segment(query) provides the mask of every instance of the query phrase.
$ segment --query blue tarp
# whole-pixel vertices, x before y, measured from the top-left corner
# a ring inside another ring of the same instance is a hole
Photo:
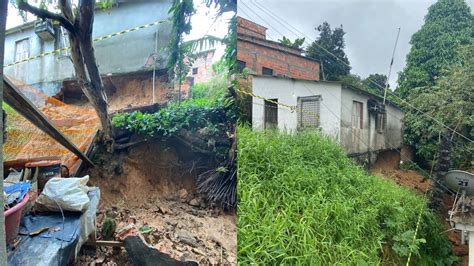
[[[80,237],[81,227],[80,219],[82,215],[87,215],[83,213],[64,212],[64,223],[62,214],[58,212],[52,213],[43,213],[40,215],[27,214],[22,218],[20,226],[20,243],[13,251],[12,247],[8,247],[8,265],[70,265],[70,261],[74,258],[75,249]],[[100,195],[100,189],[96,188],[88,193],[91,203],[88,207],[95,213],[97,209]],[[30,233],[46,226],[51,229],[36,236],[29,236]]]

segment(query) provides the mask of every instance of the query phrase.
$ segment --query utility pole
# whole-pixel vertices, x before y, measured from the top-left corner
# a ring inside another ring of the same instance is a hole
[[[3,107],[3,75],[4,53],[5,33],[6,25],[6,21],[8,6],[8,0],[0,0],[0,57],[0,102]],[[4,211],[0,216],[0,265],[7,265],[6,243],[5,228],[5,222]],[[3,176],[3,136],[0,139],[0,161],[2,164],[0,168],[0,176],[4,177]],[[3,127],[3,114],[0,119],[0,123],[2,130],[3,135],[5,130]],[[0,195],[0,205],[4,207],[4,197]],[[3,196],[3,180],[0,184],[0,188]]]
[[[392,68],[394,60],[394,56],[396,49],[399,37],[400,29],[402,28],[398,28],[398,31],[396,39],[393,50],[388,74],[386,84],[384,91],[383,104],[385,105],[386,98],[389,82]]]

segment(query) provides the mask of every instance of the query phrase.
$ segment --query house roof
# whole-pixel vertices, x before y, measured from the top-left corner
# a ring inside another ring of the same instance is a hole
[[[268,78],[283,79],[299,81],[304,81],[309,82],[320,83],[335,84],[340,84],[342,89],[347,89],[352,90],[356,92],[364,94],[368,96],[376,99],[383,102],[383,98],[379,96],[369,92],[357,87],[349,85],[345,85],[342,83],[338,81],[325,81],[317,80],[319,81],[294,78],[293,78],[278,76],[264,76],[253,74],[250,75],[255,76],[261,78]],[[401,108],[395,103],[387,99],[384,101],[396,108],[401,110]]]

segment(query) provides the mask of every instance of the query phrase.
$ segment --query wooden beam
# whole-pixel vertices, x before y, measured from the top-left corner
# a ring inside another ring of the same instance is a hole
[[[27,99],[5,75],[4,77],[3,83],[4,87],[4,101],[19,113],[41,130],[72,152],[85,162],[87,162],[90,166],[94,166],[91,160],[84,154],[71,142],[66,138],[64,134],[54,127],[51,123],[33,104],[28,98]]]
[[[96,240],[89,240],[85,242],[84,245],[89,246],[102,246],[119,247],[123,247],[124,245],[124,243],[119,241],[114,241]]]

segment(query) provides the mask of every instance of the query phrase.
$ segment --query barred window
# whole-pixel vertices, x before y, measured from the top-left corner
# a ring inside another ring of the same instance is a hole
[[[297,110],[298,130],[306,129],[315,129],[319,128],[320,124],[320,106],[321,96],[309,96],[307,97],[298,97]]]
[[[352,116],[352,128],[358,128],[362,129],[363,127],[363,103],[357,101],[353,101]]]

